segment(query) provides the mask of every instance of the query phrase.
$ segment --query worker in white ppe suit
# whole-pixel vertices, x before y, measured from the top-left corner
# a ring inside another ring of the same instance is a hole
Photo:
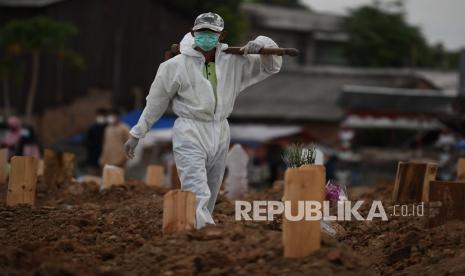
[[[230,132],[227,118],[231,114],[236,97],[246,88],[278,72],[282,64],[281,56],[258,55],[259,50],[264,47],[277,47],[276,43],[268,37],[260,36],[243,47],[245,56],[223,53],[228,45],[220,42],[225,36],[223,19],[215,13],[204,13],[196,18],[192,31],[186,34],[180,43],[180,54],[160,64],[146,100],[146,106],[137,124],[130,130],[131,138],[124,144],[128,158],[132,158],[139,139],[143,138],[152,125],[162,116],[171,101],[174,113],[178,116],[173,127],[173,150],[182,190],[194,192],[196,196],[196,228],[200,228],[208,224],[214,224],[212,214],[223,177],[225,168],[226,158],[230,142]]]

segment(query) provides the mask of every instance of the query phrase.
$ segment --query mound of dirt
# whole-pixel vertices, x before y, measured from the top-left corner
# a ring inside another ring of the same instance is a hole
[[[171,235],[162,235],[163,195],[167,190],[149,187],[137,180],[101,192],[95,183],[74,183],[61,190],[49,193],[40,191],[35,207],[25,206],[8,207],[0,201],[0,273],[11,275],[33,274],[38,275],[264,275],[307,275],[311,274],[328,275],[465,275],[465,222],[452,220],[445,225],[426,229],[423,217],[402,217],[390,216],[388,221],[356,221],[335,223],[337,234],[334,238],[323,234],[322,249],[307,257],[296,259],[284,258],[281,240],[281,218],[271,222],[240,222],[234,220],[234,204],[223,197],[219,196],[214,215],[217,225],[194,231]],[[374,188],[357,188],[353,200],[362,199],[368,202],[382,200],[387,213],[392,215],[393,207],[389,202],[393,186],[386,183]],[[282,196],[282,183],[278,183],[268,190],[249,194],[246,200],[280,200]],[[359,211],[366,218],[369,203]],[[0,191],[3,201],[7,188],[3,184]]]
[[[360,198],[353,198],[369,202],[373,200],[382,200],[384,206],[389,219],[385,221],[380,220],[361,222],[346,222],[342,223],[345,233],[337,238],[340,242],[349,246],[360,255],[369,259],[371,263],[370,267],[380,275],[465,275],[465,221],[450,221],[444,225],[432,228],[426,226],[426,217],[420,216],[392,216],[394,209],[391,199],[393,183],[384,183],[365,193],[361,193]],[[368,207],[360,210],[365,218],[368,211]]]
[[[320,274],[329,275],[372,275],[369,269],[370,261],[358,255],[348,246],[328,236],[324,236],[321,250],[305,258],[293,259],[283,258],[280,227],[269,223],[247,222],[238,222],[234,220],[234,205],[223,197],[219,198],[215,213],[217,225],[207,227],[199,231],[193,231],[172,235],[161,234],[162,214],[162,201],[164,190],[149,187],[140,182],[135,181],[101,192],[95,183],[73,184],[53,194],[40,193],[35,207],[25,206],[8,207],[0,203],[0,270],[2,274],[17,275],[27,274],[46,275],[220,275],[228,274],[239,275],[289,274],[296,275]]]

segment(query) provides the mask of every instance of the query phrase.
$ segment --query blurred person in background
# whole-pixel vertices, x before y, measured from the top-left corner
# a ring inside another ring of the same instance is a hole
[[[336,181],[336,174],[338,158],[336,154],[330,154],[327,159],[324,165],[325,165],[326,171],[326,182],[330,180]]]
[[[103,145],[102,153],[99,162],[102,167],[107,164],[121,167],[125,167],[126,161],[126,157],[124,149],[124,144],[129,138],[129,127],[120,120],[120,113],[117,109],[113,109],[108,112],[107,119],[107,125],[104,132]]]
[[[269,165],[270,175],[270,180],[267,186],[271,186],[276,180],[280,180],[284,178],[284,173],[286,169],[287,168],[282,156],[284,149],[278,144],[269,144],[268,147],[268,152],[267,161]]]
[[[212,215],[224,174],[230,141],[230,132],[227,119],[233,109],[235,98],[246,88],[265,79],[269,76],[279,72],[282,64],[282,57],[273,55],[258,55],[259,51],[265,47],[279,47],[272,39],[260,35],[254,40],[247,43],[243,48],[244,55],[233,55],[222,52],[229,46],[221,42],[225,36],[223,19],[217,14],[209,12],[199,15],[195,20],[192,30],[185,35],[180,44],[180,54],[160,64],[147,98],[147,104],[136,126],[131,129],[131,136],[125,146],[128,158],[133,158],[135,149],[139,140],[144,137],[151,127],[163,114],[171,102],[177,118],[173,130],[173,149],[175,161],[182,185],[182,190],[194,192],[196,196],[196,228],[201,228],[208,224],[215,224]]]
[[[3,141],[3,139],[5,135],[7,130],[8,130],[8,126],[4,116],[0,116],[0,141]]]
[[[88,130],[85,137],[85,145],[87,153],[87,157],[85,161],[85,166],[98,173],[99,165],[99,159],[102,152],[104,135],[107,124],[107,110],[103,108],[98,108],[96,112],[95,122],[93,124]]]
[[[268,159],[269,158],[268,151],[266,145],[259,145],[254,151],[251,156],[248,168],[249,182],[251,187],[259,190],[262,189],[268,188],[272,185],[271,178],[271,165]]]
[[[23,126],[21,119],[15,116],[8,117],[7,125],[7,129],[2,140],[2,147],[8,148],[9,152],[9,159],[13,156],[31,156],[40,159],[40,149],[37,137],[35,132],[33,128],[29,126]]]

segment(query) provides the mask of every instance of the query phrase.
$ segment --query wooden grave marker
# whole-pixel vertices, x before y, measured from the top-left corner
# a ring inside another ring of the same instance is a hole
[[[429,227],[433,227],[441,225],[450,220],[465,220],[465,182],[439,181],[431,181],[430,188],[429,202],[425,208],[426,209],[427,225]]]
[[[290,201],[291,207],[291,215],[296,216],[298,213],[298,201],[317,201],[322,204],[324,198],[325,176],[326,178],[325,167],[321,165],[307,165],[300,168],[290,168],[286,170],[284,184],[284,201]],[[283,215],[283,236],[284,257],[303,257],[308,255],[317,250],[321,247],[321,235],[320,220],[316,220],[312,221],[303,219],[298,221],[290,221]]]
[[[37,182],[37,171],[38,161],[35,157],[15,156],[11,160],[11,171],[9,179],[8,189],[6,203],[9,206],[20,204],[27,204],[34,205],[35,201],[36,188]]]
[[[102,182],[102,189],[107,189],[111,187],[112,186],[124,185],[125,181],[125,174],[124,169],[113,165],[107,165],[109,164],[105,165],[103,169]]]
[[[457,164],[457,181],[464,182],[465,182],[465,158],[459,158]]]
[[[6,183],[8,175],[8,150],[7,148],[3,148],[1,149],[0,150],[0,184]]]
[[[66,152],[62,152],[50,149],[44,149],[44,165],[43,178],[44,182],[47,186],[55,189],[72,182],[74,171],[74,165],[75,157],[73,153]]]
[[[39,160],[38,161],[38,176],[43,176],[44,174],[44,161],[45,160],[41,159]]]
[[[404,162],[400,161],[398,165],[393,194],[392,198],[393,202],[429,202],[429,182],[435,180],[438,168],[438,165],[434,163],[408,162]]]
[[[177,189],[175,190],[171,190],[164,195],[163,210],[163,225],[162,229],[164,234],[168,234],[190,230],[195,228],[196,217],[195,198],[195,193],[187,191],[182,191]]]
[[[152,186],[163,187],[165,181],[164,168],[163,166],[155,165],[149,165],[146,170],[146,178],[145,180],[147,185]]]

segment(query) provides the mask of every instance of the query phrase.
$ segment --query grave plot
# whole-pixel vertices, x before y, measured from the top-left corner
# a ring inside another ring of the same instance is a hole
[[[12,161],[10,174],[0,190],[0,270],[11,275],[35,274],[40,275],[66,274],[107,275],[315,275],[442,275],[454,273],[458,275],[465,273],[462,253],[465,249],[465,224],[463,220],[463,186],[461,181],[445,182],[437,181],[429,174],[434,166],[425,165],[411,173],[403,173],[396,183],[385,183],[350,200],[382,200],[389,214],[398,202],[391,202],[394,194],[416,201],[424,199],[427,187],[429,203],[439,201],[444,205],[438,224],[427,228],[422,217],[403,218],[391,216],[388,221],[341,222],[333,224],[337,231],[333,237],[321,231],[319,221],[304,221],[292,222],[278,217],[274,222],[235,221],[235,203],[219,195],[214,215],[217,224],[195,231],[194,195],[188,192],[148,184],[148,179],[157,179],[150,183],[160,183],[160,177],[151,171],[145,181],[124,179],[124,169],[111,168],[99,178],[77,182],[68,172],[69,165],[52,165],[64,171],[57,173],[68,177],[54,178],[55,184],[50,186],[39,173],[39,160],[15,157]],[[324,200],[325,168],[317,164],[289,169],[284,180],[276,182],[269,190],[246,194],[245,200]],[[366,217],[368,209],[364,206],[359,212]],[[48,190],[34,189],[39,184],[44,187],[52,187]],[[44,172],[50,163],[44,160]],[[414,180],[404,182],[405,178]]]

